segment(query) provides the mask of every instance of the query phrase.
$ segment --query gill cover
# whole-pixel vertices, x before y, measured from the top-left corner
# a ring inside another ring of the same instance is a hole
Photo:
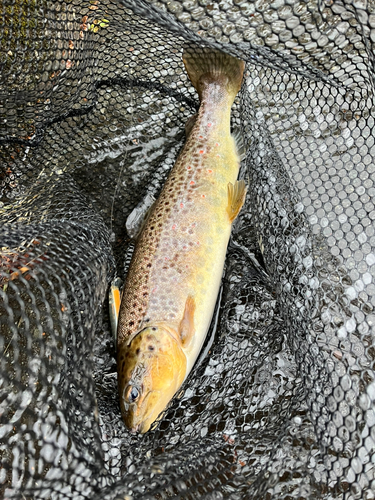
[[[135,335],[128,345],[125,341],[118,351],[119,385],[120,407],[125,424],[134,432],[146,432],[171,399],[182,383],[185,377],[187,365],[186,357],[181,346],[180,336],[175,332],[160,326],[149,326]]]

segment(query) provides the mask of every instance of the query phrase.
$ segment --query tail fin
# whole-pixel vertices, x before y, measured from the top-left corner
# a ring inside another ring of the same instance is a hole
[[[244,61],[238,59],[223,52],[207,47],[194,47],[185,49],[183,55],[183,61],[190,80],[198,92],[200,99],[202,98],[202,91],[204,86],[211,82],[217,82],[221,81],[226,87],[229,94],[234,98],[240,89],[245,65]]]

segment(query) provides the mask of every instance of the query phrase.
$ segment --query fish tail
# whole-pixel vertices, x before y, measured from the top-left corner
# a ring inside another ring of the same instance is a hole
[[[234,99],[241,87],[245,65],[244,61],[238,59],[221,51],[207,47],[196,47],[185,49],[183,55],[183,61],[190,80],[198,92],[200,99],[202,99],[202,92],[205,86],[210,83],[217,82],[224,84],[229,95]]]

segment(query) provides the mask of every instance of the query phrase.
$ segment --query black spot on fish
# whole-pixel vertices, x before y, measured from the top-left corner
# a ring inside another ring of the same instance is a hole
[[[155,349],[155,347],[151,345],[149,345],[148,348],[149,351],[154,351]]]
[[[157,327],[152,327],[152,330],[155,331],[157,330]]]
[[[129,324],[129,326],[134,326],[134,321],[130,321]]]
[[[140,348],[137,348],[135,352],[136,352],[136,355],[139,355],[140,353]]]

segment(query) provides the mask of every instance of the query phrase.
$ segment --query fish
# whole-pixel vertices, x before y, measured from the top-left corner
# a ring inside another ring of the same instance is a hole
[[[231,106],[242,85],[245,62],[212,48],[199,48],[195,50],[183,50],[183,61],[188,75],[200,98],[200,105],[197,115],[188,121],[186,141],[174,165],[158,198],[150,210],[137,240],[124,287],[119,311],[117,335],[117,363],[119,396],[122,418],[132,433],[146,433],[188,377],[200,352],[209,328],[221,282],[231,227],[246,198],[246,186],[244,180],[237,180],[240,164],[240,159],[235,140],[230,131]]]

